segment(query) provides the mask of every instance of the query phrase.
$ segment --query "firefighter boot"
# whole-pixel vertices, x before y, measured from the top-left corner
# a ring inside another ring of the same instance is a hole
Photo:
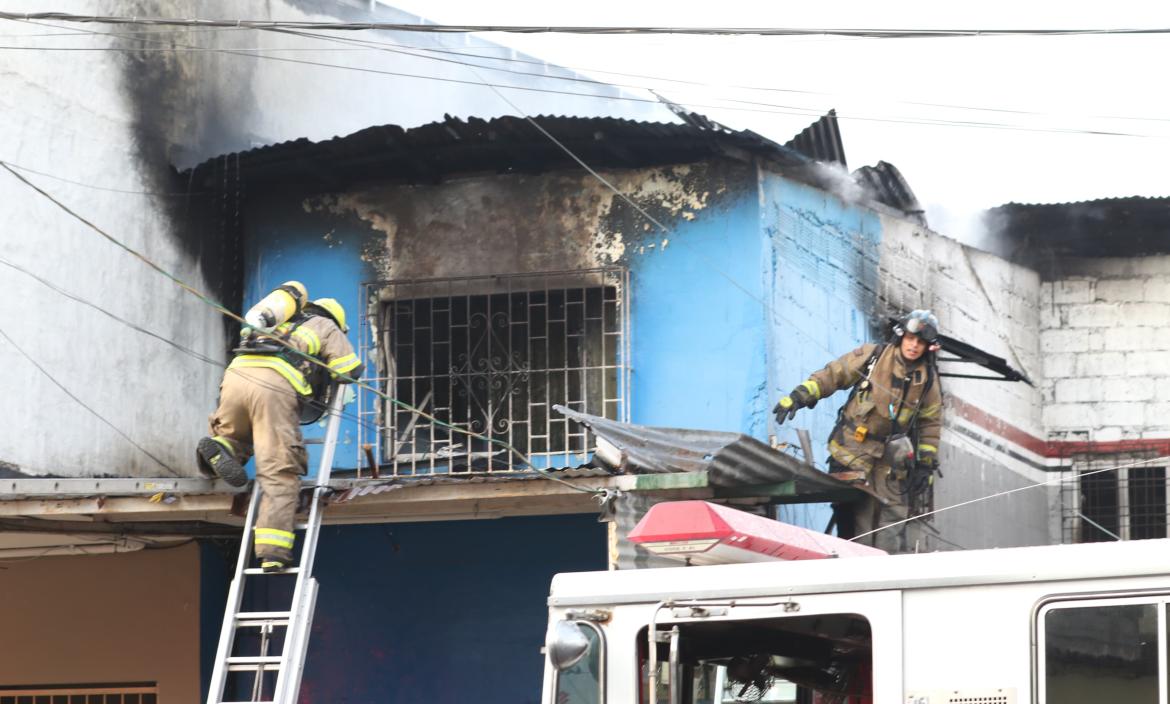
[[[214,474],[223,479],[232,486],[244,486],[248,479],[244,468],[224,443],[210,437],[203,437],[197,445],[197,457],[201,470],[210,469]]]
[[[287,568],[287,564],[282,560],[272,557],[265,557],[260,559],[261,569],[267,574],[283,572]]]

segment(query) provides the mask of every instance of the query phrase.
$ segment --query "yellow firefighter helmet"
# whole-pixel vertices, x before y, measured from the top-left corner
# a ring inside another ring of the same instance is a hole
[[[348,332],[348,327],[346,321],[346,314],[342,305],[335,298],[322,298],[312,301],[312,305],[322,310],[330,317],[334,320],[343,332]]]

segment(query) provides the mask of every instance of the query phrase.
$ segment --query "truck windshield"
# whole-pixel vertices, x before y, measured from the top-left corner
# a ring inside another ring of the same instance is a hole
[[[580,661],[556,674],[554,704],[600,704],[604,702],[603,681],[604,643],[601,633],[593,623],[582,621],[576,622],[589,641],[589,648],[587,653]]]
[[[682,704],[731,704],[736,701],[781,704],[800,701],[872,701],[872,636],[869,621],[857,614],[828,614],[764,619],[670,624],[679,626],[679,665],[676,672],[670,672],[668,644],[658,645],[658,704],[668,704],[672,688]],[[648,704],[650,681],[647,630],[642,628],[639,635],[640,704]]]

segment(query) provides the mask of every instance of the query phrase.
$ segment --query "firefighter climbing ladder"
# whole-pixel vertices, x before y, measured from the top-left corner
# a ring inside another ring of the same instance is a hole
[[[318,589],[317,581],[311,576],[322,517],[321,513],[328,488],[344,396],[344,390],[335,389],[330,407],[319,467],[306,523],[297,525],[304,533],[300,563],[279,573],[267,573],[249,566],[259,493],[258,487],[254,487],[247,514],[234,578],[231,584],[206,704],[226,704],[232,701],[268,702],[275,704],[293,704],[298,696]],[[258,588],[263,580],[288,579],[288,575],[296,578],[288,611],[241,611],[247,582]],[[251,698],[224,700],[229,677],[237,676],[246,682],[250,674],[251,678]],[[256,632],[259,653],[245,655],[232,653],[239,634],[244,631]],[[279,654],[269,654],[270,648],[282,641],[283,645]],[[267,675],[275,675],[275,686],[266,688]],[[264,698],[266,690],[272,690],[272,699]]]

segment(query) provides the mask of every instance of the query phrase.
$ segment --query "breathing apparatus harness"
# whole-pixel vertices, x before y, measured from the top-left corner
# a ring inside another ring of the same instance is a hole
[[[280,341],[257,335],[252,330],[237,348],[232,349],[233,354],[254,354],[275,356],[302,372],[313,392],[309,398],[300,400],[300,424],[310,424],[319,420],[327,408],[336,384],[329,379],[324,369],[319,364],[305,364],[304,354],[295,350],[290,341],[297,328],[319,314],[306,310],[301,310],[271,333]]]
[[[888,411],[892,426],[891,431],[883,440],[883,458],[888,460],[892,450],[902,459],[902,466],[896,461],[890,462],[892,471],[886,477],[887,487],[896,494],[909,497],[910,504],[916,503],[932,485],[932,473],[939,470],[922,466],[917,461],[905,462],[906,457],[916,458],[918,439],[916,421],[921,409],[922,400],[931,389],[938,375],[935,354],[928,351],[926,362],[927,379],[919,400],[903,430],[898,420],[906,402],[911,380],[909,375],[901,380],[901,392],[897,407],[891,402]],[[852,387],[848,399],[838,410],[837,422],[830,436],[843,442],[846,423],[845,410],[858,394],[870,390],[872,385],[870,379],[877,362],[892,345],[885,343],[876,346],[863,367],[864,371],[861,380]],[[860,436],[859,443],[865,436],[865,427],[855,428],[855,437]],[[903,449],[896,449],[899,444]],[[857,455],[850,463],[857,460]]]

